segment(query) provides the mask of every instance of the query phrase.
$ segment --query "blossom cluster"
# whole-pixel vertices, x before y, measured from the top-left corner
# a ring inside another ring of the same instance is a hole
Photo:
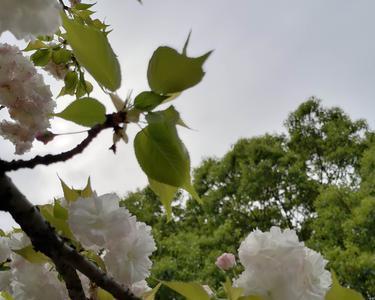
[[[154,240],[151,234],[151,228],[144,223],[137,221],[136,217],[131,215],[127,209],[119,206],[119,198],[114,194],[106,194],[99,197],[94,192],[91,197],[79,198],[73,202],[68,202],[63,199],[61,204],[65,206],[69,214],[68,223],[75,237],[84,248],[95,252],[105,264],[107,272],[121,284],[131,290],[136,296],[140,297],[146,292],[150,290],[145,279],[149,276],[152,263],[149,257],[156,248]],[[25,300],[54,299],[59,300],[68,299],[67,292],[63,281],[58,280],[58,274],[52,264],[46,260],[29,262],[21,252],[29,247],[32,249],[30,239],[23,233],[17,232],[8,237],[0,237],[0,265],[4,263],[11,268],[0,272],[0,291],[6,291],[16,300]],[[85,294],[95,298],[96,289],[84,275],[80,273],[79,274]]]
[[[0,237],[0,263],[2,263],[8,259],[11,261],[9,270],[1,271],[0,274],[0,291],[6,291],[12,295],[13,299],[20,300],[29,300],[52,299],[61,300],[68,299],[67,291],[63,283],[58,279],[57,272],[47,263],[31,263],[13,251],[19,250],[31,245],[30,241],[24,233],[15,233],[8,237]]]
[[[53,0],[1,0],[0,19],[0,34],[3,32],[8,31],[12,32],[17,39],[28,39],[40,35],[49,35],[55,33],[61,23],[60,14],[60,8],[58,2]]]
[[[49,119],[50,115],[53,111],[55,104],[52,99],[52,94],[49,87],[45,84],[41,75],[37,73],[36,69],[28,59],[22,55],[21,51],[16,47],[0,43],[0,104],[8,109],[9,114],[13,121],[4,120],[0,122],[0,135],[9,140],[16,146],[16,154],[23,154],[32,147],[32,143],[38,134],[44,132],[50,126]]]
[[[149,257],[156,249],[154,240],[151,234],[151,228],[144,223],[137,221],[136,217],[131,215],[127,209],[119,206],[119,198],[114,194],[106,194],[99,197],[95,193],[89,198],[80,198],[69,205],[69,217],[68,222],[73,233],[83,246],[94,251],[104,250],[103,257],[108,273],[112,276],[119,282],[131,289],[136,295],[140,295],[149,289],[145,280],[150,274],[150,270],[152,263]]]
[[[244,267],[244,272],[234,281],[234,285],[244,289],[245,295],[256,295],[265,300],[323,300],[332,282],[330,272],[324,269],[327,262],[320,254],[306,247],[303,242],[299,241],[295,231],[287,229],[283,231],[278,227],[272,227],[269,232],[263,232],[259,230],[252,231],[241,244],[239,248],[239,255],[240,261]]]

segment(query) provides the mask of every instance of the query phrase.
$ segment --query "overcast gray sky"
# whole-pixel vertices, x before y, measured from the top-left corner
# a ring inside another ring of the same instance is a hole
[[[239,138],[282,131],[282,124],[288,113],[313,94],[322,99],[325,106],[340,106],[354,118],[365,118],[374,129],[375,93],[375,42],[374,38],[375,22],[375,2],[371,0],[344,1],[340,0],[300,0],[290,1],[238,0],[234,1],[214,0],[145,0],[142,6],[134,0],[97,0],[96,10],[113,28],[110,38],[113,47],[119,58],[122,67],[123,81],[119,94],[124,97],[132,89],[134,95],[148,88],[146,77],[147,64],[154,50],[162,44],[181,49],[188,33],[192,28],[192,35],[188,52],[192,56],[202,54],[211,49],[216,50],[205,64],[206,76],[199,85],[187,91],[173,103],[180,112],[185,122],[196,130],[180,129],[180,134],[190,152],[193,166],[197,166],[204,156],[222,156]],[[116,156],[107,150],[111,143],[111,132],[101,133],[84,153],[67,162],[46,167],[40,166],[32,170],[21,170],[10,174],[21,191],[35,204],[44,203],[62,194],[57,175],[71,185],[82,187],[89,175],[98,193],[117,192],[122,195],[146,184],[146,178],[136,162],[131,143],[120,145]],[[46,147],[38,142],[26,158],[37,154],[56,153],[73,148],[85,135],[59,137]],[[13,158],[14,146],[0,138],[1,158],[9,160]],[[80,129],[55,118],[53,125],[54,132],[64,132]],[[0,215],[0,227],[8,229],[12,224],[8,216]],[[98,92],[94,95],[107,104],[108,110],[113,109],[105,94]],[[48,77],[48,81],[56,95],[62,86]],[[2,34],[0,42],[17,43],[10,34]],[[67,105],[72,98],[57,99],[59,110]],[[140,129],[130,128],[131,138]]]

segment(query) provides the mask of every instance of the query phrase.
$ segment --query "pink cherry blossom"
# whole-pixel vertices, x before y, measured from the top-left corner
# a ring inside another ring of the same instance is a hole
[[[216,266],[225,271],[226,271],[232,268],[236,265],[236,260],[234,255],[230,253],[223,253],[222,255],[218,257],[215,264],[216,264]]]
[[[0,135],[9,140],[16,146],[16,154],[22,154],[28,151],[32,147],[32,143],[39,132],[45,132],[50,125],[49,120],[55,106],[49,86],[45,84],[41,75],[37,73],[36,69],[28,59],[22,55],[21,51],[16,47],[0,43],[0,104],[8,109],[9,116],[12,120],[4,120],[0,122]]]

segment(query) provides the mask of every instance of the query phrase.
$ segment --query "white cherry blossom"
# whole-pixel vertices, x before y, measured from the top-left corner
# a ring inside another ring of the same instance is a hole
[[[151,290],[151,289],[148,285],[145,279],[135,283],[130,287],[131,292],[137,297],[140,298],[147,292]]]
[[[30,39],[39,35],[50,35],[55,33],[61,24],[60,14],[61,8],[56,0],[0,0],[1,7],[0,12],[0,36],[2,32],[9,31],[18,39]]]
[[[119,281],[129,286],[148,277],[150,274],[150,270],[152,263],[149,257],[156,248],[154,240],[151,234],[151,228],[144,223],[138,221],[132,228],[131,232],[125,237],[112,244],[104,256],[104,261],[110,274]]]
[[[38,264],[30,263],[18,255],[15,254],[11,265],[12,270],[11,293],[15,300],[37,300],[46,299],[63,300],[68,299],[67,291],[63,283],[58,279],[56,271],[51,270],[51,266],[44,264]]]
[[[13,232],[10,237],[10,239],[8,243],[10,249],[13,250],[18,250],[26,247],[30,245],[31,243],[31,242],[28,236],[23,232]]]
[[[73,233],[84,246],[94,250],[105,249],[105,254],[103,258],[109,273],[120,282],[131,288],[132,285],[145,279],[149,276],[152,263],[149,257],[156,248],[154,240],[151,234],[151,227],[141,222],[137,222],[136,217],[131,215],[127,209],[119,206],[119,199],[117,195],[113,194],[106,194],[98,197],[95,193],[90,198],[80,198],[68,206],[69,213],[69,217],[68,221]]]
[[[331,279],[330,274],[325,268],[326,262],[319,253],[315,252],[304,246],[304,242],[299,242],[298,238],[294,230],[287,229],[283,231],[277,227],[272,227],[269,232],[264,232],[256,230],[249,234],[247,238],[240,245],[239,252],[240,262],[246,267],[244,271],[234,283],[234,285],[243,288],[246,295],[259,295],[265,300],[323,300],[325,295],[331,284]]]
[[[117,195],[113,194],[106,194],[98,197],[95,193],[89,198],[80,198],[69,205],[69,217],[68,221],[73,233],[84,246],[91,249],[96,250],[100,248],[105,248],[107,244],[122,238],[124,236],[126,236],[131,229],[131,224],[136,222],[135,217],[131,216],[127,209],[119,207],[119,199]]]
[[[11,251],[9,247],[9,238],[7,237],[0,237],[0,263],[4,262],[5,260],[9,258]]]
[[[12,271],[10,270],[3,270],[5,271],[0,271],[0,291],[7,291],[9,292],[10,285],[12,277]]]

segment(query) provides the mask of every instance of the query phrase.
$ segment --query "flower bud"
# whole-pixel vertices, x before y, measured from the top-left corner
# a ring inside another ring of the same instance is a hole
[[[223,253],[222,255],[217,258],[216,263],[215,263],[217,267],[225,271],[226,271],[234,267],[236,264],[235,256],[233,254],[229,253]]]
[[[56,135],[48,130],[44,132],[38,132],[35,137],[36,139],[37,140],[45,144],[46,144],[53,140]]]

